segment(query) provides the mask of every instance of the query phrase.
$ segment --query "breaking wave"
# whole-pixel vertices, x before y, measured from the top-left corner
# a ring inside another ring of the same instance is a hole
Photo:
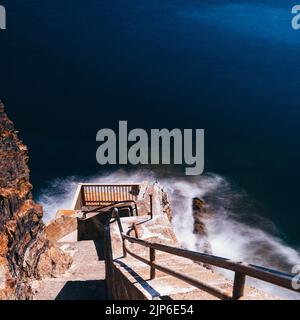
[[[204,220],[207,230],[208,240],[211,246],[212,254],[223,257],[271,268],[285,272],[291,273],[294,266],[300,264],[300,255],[298,251],[290,247],[281,240],[279,231],[274,224],[270,220],[263,217],[256,212],[255,202],[243,191],[239,190],[230,183],[224,178],[215,174],[208,174],[188,182],[184,180],[173,179],[169,179],[163,182],[168,190],[172,200],[174,213],[174,228],[177,235],[183,246],[191,250],[197,250],[197,244],[202,241],[201,236],[193,235],[193,225],[191,201],[192,197],[198,197],[204,199],[208,205],[208,211],[210,214]],[[280,297],[291,299],[300,299],[300,295],[291,291],[280,288],[263,282],[258,280],[247,279],[248,283]],[[225,274],[227,278],[233,279],[233,272],[220,269],[219,272]]]
[[[196,178],[161,178],[159,182],[169,194],[173,210],[173,226],[176,234],[183,247],[192,250],[197,250],[198,244],[203,240],[200,236],[193,233],[192,199],[196,197],[204,199],[208,205],[209,214],[205,221],[212,252],[215,255],[259,265],[290,273],[294,265],[300,265],[300,252],[290,247],[281,240],[280,233],[272,222],[257,213],[255,204],[245,192],[240,190],[222,176],[214,174],[207,174]],[[70,209],[78,182],[125,183],[131,182],[156,181],[156,176],[154,172],[141,170],[129,174],[125,171],[118,171],[98,176],[81,179],[77,177],[72,177],[54,180],[47,188],[41,191],[37,201],[44,206],[45,213],[44,218],[46,222],[53,219],[58,209]],[[299,299],[299,294],[267,284],[263,282],[249,279],[248,283],[284,298]],[[218,270],[232,280],[233,272]]]

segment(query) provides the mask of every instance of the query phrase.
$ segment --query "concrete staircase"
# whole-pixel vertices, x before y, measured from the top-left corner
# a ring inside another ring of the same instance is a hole
[[[35,291],[35,300],[103,300],[107,298],[106,294],[105,271],[105,263],[103,253],[103,243],[101,240],[97,241],[83,241],[77,242],[77,232],[74,232],[69,235],[58,242],[59,247],[65,252],[69,253],[73,259],[73,263],[70,269],[63,276],[56,278],[45,279],[33,282],[32,286]]]
[[[214,300],[219,299],[214,296],[192,286],[176,278],[157,270],[155,279],[150,280],[150,267],[140,261],[129,255],[123,257],[121,241],[117,224],[113,222],[110,227],[110,231],[112,242],[112,250],[114,254],[114,265],[118,271],[125,278],[130,281],[130,285],[127,285],[127,294],[131,289],[134,296],[135,292],[131,288],[135,287],[148,300],[170,299],[181,300],[189,299],[194,300]],[[232,293],[233,287],[232,281],[228,279],[216,270],[209,269],[204,266],[185,258],[158,251],[156,255],[156,263],[160,265],[189,276],[205,283],[223,290],[228,293]],[[163,215],[158,215],[152,220],[139,225],[139,231],[141,239],[157,243],[180,247],[171,227],[166,219]],[[253,287],[247,285],[242,300],[273,300],[278,298]],[[140,256],[149,259],[149,249],[136,244],[127,244],[129,250]],[[144,218],[123,218],[122,222],[125,232],[131,226],[133,221],[137,222],[142,222]]]

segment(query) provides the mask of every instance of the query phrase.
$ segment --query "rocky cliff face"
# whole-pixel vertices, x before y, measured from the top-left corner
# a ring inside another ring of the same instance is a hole
[[[13,124],[4,112],[4,107],[0,101],[0,299],[30,299],[32,295],[30,284],[31,280],[54,276],[67,270],[71,263],[71,258],[53,245],[47,238],[45,234],[45,228],[42,220],[43,212],[43,208],[34,202],[31,194],[32,186],[29,181],[28,156],[27,148],[18,138]]]

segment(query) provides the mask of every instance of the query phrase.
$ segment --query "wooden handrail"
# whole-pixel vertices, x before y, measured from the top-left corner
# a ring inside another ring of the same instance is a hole
[[[83,210],[81,211],[85,214],[99,212],[105,209],[118,205],[125,204],[123,205],[129,204],[133,204],[137,215],[138,215],[138,211],[136,201],[132,200],[127,200],[125,201],[116,201],[106,205],[102,205],[92,209],[88,210]]]
[[[272,269],[236,261],[212,255],[197,252],[147,241],[128,236],[123,231],[121,221],[118,213],[118,209],[114,207],[114,216],[118,224],[123,243],[124,256],[128,253],[137,259],[143,262],[151,267],[150,274],[151,279],[155,277],[155,272],[152,270],[156,269],[182,280],[196,287],[206,291],[222,299],[238,299],[243,296],[245,283],[245,277],[248,276],[257,279],[282,287],[299,293],[300,289],[293,288],[292,281],[294,279],[294,275],[277,271]],[[155,250],[156,250],[195,261],[233,271],[235,275],[233,287],[233,293],[231,297],[225,292],[188,276],[184,275],[155,263]],[[150,249],[150,256],[149,261],[130,251],[126,246],[125,241],[137,244]]]
[[[221,299],[225,299],[227,300],[231,299],[231,296],[225,291],[218,288],[212,286],[201,281],[175,271],[166,267],[160,265],[154,262],[149,261],[146,259],[139,256],[128,249],[125,244],[124,248],[125,248],[127,254],[129,254],[138,260],[150,266],[150,280],[154,279],[155,275],[154,269],[155,271],[156,269],[172,276],[190,284],[215,296]]]
[[[80,184],[81,192],[80,196],[81,198],[81,205],[89,207],[121,201],[136,200],[140,189],[140,184],[132,183],[134,184],[102,184],[97,183],[97,184]]]

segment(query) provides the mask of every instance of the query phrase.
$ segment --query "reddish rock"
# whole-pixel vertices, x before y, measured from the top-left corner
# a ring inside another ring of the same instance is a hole
[[[32,293],[30,282],[36,278],[56,276],[57,274],[65,272],[69,267],[71,263],[71,258],[50,242],[45,233],[45,227],[42,220],[43,212],[42,207],[35,203],[32,199],[31,191],[32,187],[29,180],[28,155],[27,147],[19,140],[13,124],[4,112],[4,107],[0,101],[0,299],[32,299]]]

